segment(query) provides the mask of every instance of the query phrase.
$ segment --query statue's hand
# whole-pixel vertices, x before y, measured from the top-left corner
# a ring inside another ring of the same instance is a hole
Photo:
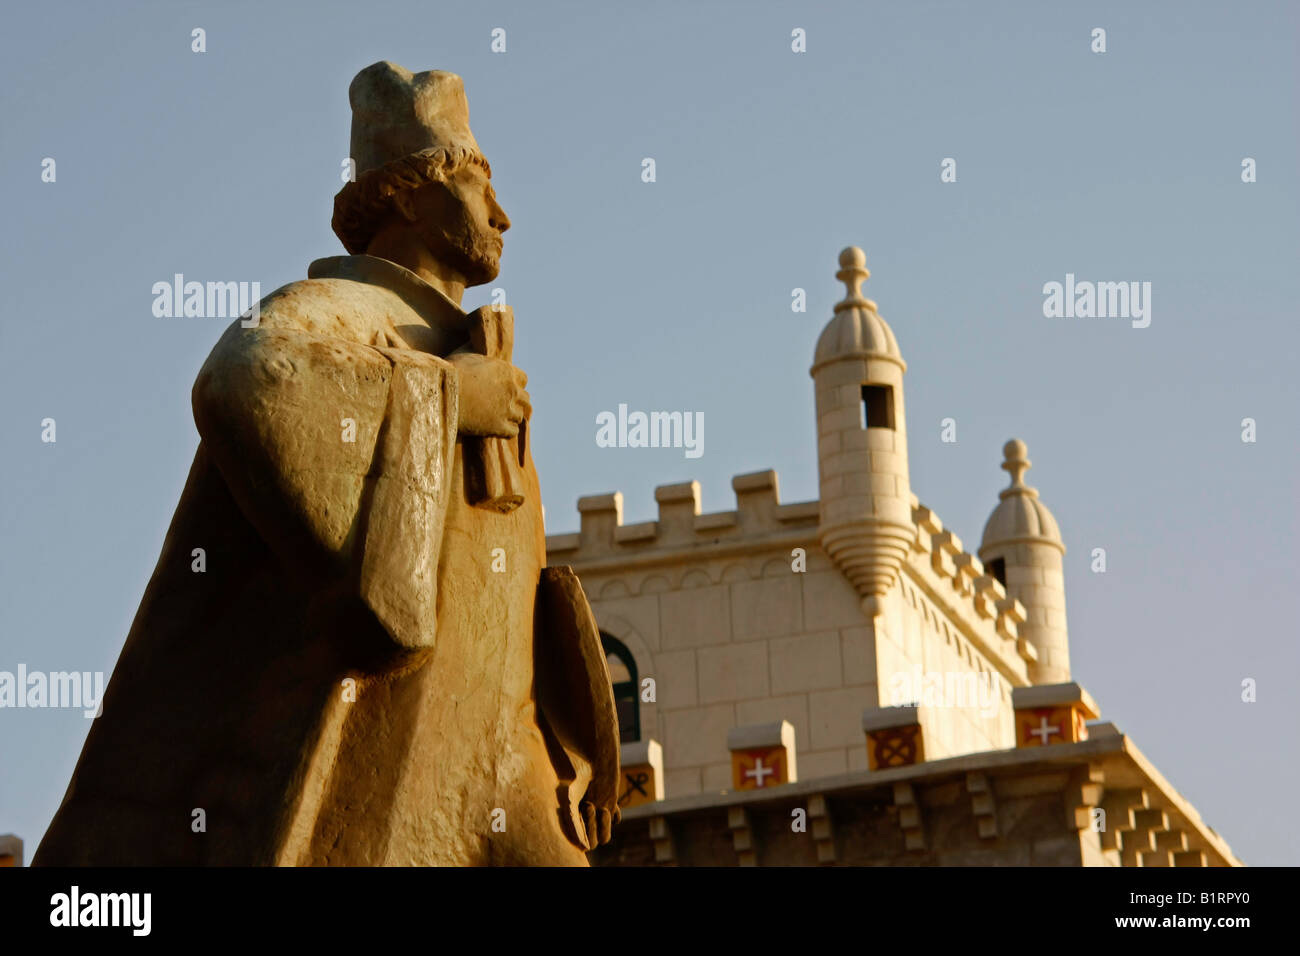
[[[457,352],[447,357],[459,372],[459,432],[472,435],[512,438],[518,435],[520,426],[531,414],[532,408],[526,391],[527,375],[509,362],[471,352]]]
[[[591,849],[609,842],[612,835],[612,826],[621,819],[621,810],[616,803],[610,807],[598,806],[589,799],[584,799],[579,806]],[[589,789],[588,796],[592,795]]]

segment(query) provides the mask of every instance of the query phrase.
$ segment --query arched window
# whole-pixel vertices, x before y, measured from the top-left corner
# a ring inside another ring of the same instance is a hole
[[[638,741],[640,737],[638,689],[639,685],[635,659],[624,644],[602,631],[601,639],[610,672],[616,708],[620,729],[620,740],[625,743]]]

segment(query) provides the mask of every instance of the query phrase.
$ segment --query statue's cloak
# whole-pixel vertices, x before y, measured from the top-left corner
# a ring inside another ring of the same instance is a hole
[[[236,321],[224,334],[198,376],[192,397],[200,445],[158,561],[64,799],[33,861],[46,865],[580,863],[587,843],[574,807],[591,781],[612,789],[617,772],[617,731],[609,689],[596,686],[604,668],[590,611],[573,576],[547,576],[539,490],[530,456],[523,465],[525,503],[508,515],[469,506],[464,494],[467,442],[457,442],[458,374],[445,357],[466,344],[465,316],[441,293],[398,265],[362,255],[315,262],[307,280],[290,284],[264,299],[255,328]],[[553,714],[538,706],[538,693],[571,677],[534,671],[535,661],[554,660],[591,678],[577,695],[560,690]],[[538,583],[548,581],[570,615],[560,626],[572,647],[547,647]],[[578,699],[586,711],[563,713]]]

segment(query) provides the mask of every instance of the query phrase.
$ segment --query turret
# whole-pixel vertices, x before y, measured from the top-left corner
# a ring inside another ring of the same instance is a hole
[[[902,564],[916,533],[912,521],[903,391],[904,362],[891,329],[878,314],[876,304],[862,295],[862,283],[870,277],[862,250],[852,246],[840,253],[837,277],[847,285],[847,296],[834,307],[834,316],[821,333],[810,372],[815,382],[820,490],[819,536],[822,546],[860,594],[864,611],[873,617],[882,612],[881,600],[897,582]]]
[[[1030,466],[1025,443],[1014,439],[1005,444],[1002,468],[1011,474],[1011,485],[999,493],[1000,500],[985,525],[979,556],[986,569],[1003,583],[1009,597],[1018,599],[1026,608],[1027,618],[1017,632],[1037,649],[1038,660],[1029,664],[1029,677],[1036,685],[1069,682],[1070,674],[1062,557],[1066,551],[1056,521],[1033,488],[1024,483],[1023,476]]]

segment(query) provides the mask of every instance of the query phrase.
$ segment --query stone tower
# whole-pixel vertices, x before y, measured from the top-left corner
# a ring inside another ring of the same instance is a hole
[[[900,567],[916,534],[912,519],[903,391],[905,364],[892,331],[877,312],[876,304],[862,295],[861,286],[869,276],[862,249],[851,247],[840,253],[837,277],[847,285],[847,296],[834,307],[834,315],[820,335],[810,373],[815,381],[820,494],[819,535],[822,546],[861,596],[864,611],[873,618],[882,612],[882,599],[897,582]]]
[[[1039,500],[1038,491],[1024,483],[1023,476],[1031,465],[1024,442],[1014,439],[1005,444],[1002,468],[1011,474],[1011,485],[999,493],[1000,500],[985,525],[979,556],[988,571],[1003,582],[1009,597],[1017,598],[1026,608],[1027,618],[1018,631],[1037,650],[1038,660],[1029,664],[1029,677],[1036,685],[1069,682],[1070,672],[1062,558],[1065,552],[1058,525],[1048,508]]]

